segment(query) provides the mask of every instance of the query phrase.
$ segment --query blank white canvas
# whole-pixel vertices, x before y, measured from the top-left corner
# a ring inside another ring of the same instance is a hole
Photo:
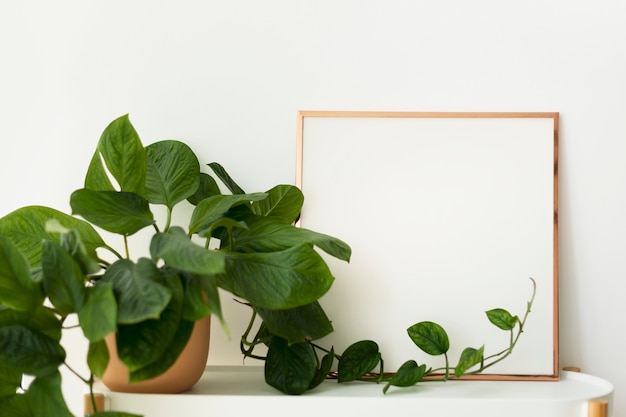
[[[553,375],[555,368],[555,281],[555,125],[552,117],[332,117],[307,117],[303,111],[301,186],[305,196],[300,226],[340,237],[352,247],[353,254],[350,264],[327,258],[336,279],[330,292],[320,300],[333,323],[335,331],[319,343],[340,352],[356,340],[371,339],[378,342],[385,361],[385,371],[395,371],[405,360],[413,359],[434,367],[443,365],[443,358],[433,358],[420,351],[407,336],[406,328],[420,321],[434,321],[443,326],[451,339],[450,360],[454,366],[463,348],[485,346],[486,356],[508,347],[509,334],[488,322],[485,311],[495,308],[503,308],[521,317],[532,292],[531,276],[537,283],[537,294],[532,312],[513,355],[488,370],[488,374],[523,375]]]

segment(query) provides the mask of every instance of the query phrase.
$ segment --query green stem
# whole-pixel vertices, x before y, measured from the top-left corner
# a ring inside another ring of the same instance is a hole
[[[169,207],[167,207],[166,222],[164,229],[164,232],[167,232],[169,229],[171,224],[172,216],[172,209]]]
[[[518,331],[515,337],[513,339],[513,331],[511,331],[511,335],[512,339],[508,348],[498,353],[484,359],[487,360],[498,357],[495,360],[487,364],[482,365],[479,369],[473,372],[467,374],[477,374],[482,372],[486,369],[500,362],[506,358],[511,354],[519,339],[524,330],[524,327],[531,310],[536,294],[536,283],[534,279],[530,278],[533,284],[533,290],[531,298],[528,302],[526,311],[522,320],[518,322],[519,326]]]
[[[94,373],[90,374],[89,384],[90,400],[92,405],[92,409],[94,413],[98,413],[100,410],[97,409],[94,392],[93,393],[94,378],[93,374]]]
[[[125,251],[126,255],[126,259],[130,259],[129,251],[128,238],[126,234],[123,235]]]
[[[64,364],[70,371],[72,373],[82,381],[87,384],[89,384],[89,380],[83,377],[76,371],[66,362],[64,362]]]

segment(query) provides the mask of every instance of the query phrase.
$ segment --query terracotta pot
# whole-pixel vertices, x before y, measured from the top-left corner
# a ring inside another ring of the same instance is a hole
[[[177,360],[166,372],[155,378],[135,383],[128,383],[128,370],[117,355],[115,334],[108,335],[105,340],[110,354],[110,360],[102,379],[105,386],[112,391],[118,392],[141,393],[179,393],[188,390],[194,386],[201,377],[205,369],[208,356],[210,336],[210,315],[196,322],[190,338],[186,346]]]

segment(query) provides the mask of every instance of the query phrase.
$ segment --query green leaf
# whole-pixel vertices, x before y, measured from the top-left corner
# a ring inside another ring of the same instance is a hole
[[[175,333],[171,341],[163,351],[161,355],[148,365],[144,367],[131,372],[129,376],[129,382],[138,382],[157,377],[169,369],[176,361],[186,346],[192,333],[195,323],[187,320],[180,320]]]
[[[56,232],[60,233],[60,244],[72,257],[80,267],[81,271],[86,275],[96,274],[101,268],[99,264],[99,261],[95,253],[88,253],[86,246],[82,243],[79,233],[74,229],[70,230],[65,228],[55,219],[50,219],[46,224],[46,230],[52,232]]]
[[[87,288],[87,296],[86,301],[82,309],[78,311],[79,322],[84,334],[90,342],[96,342],[104,339],[105,336],[116,331],[117,325],[117,304],[111,283],[99,281],[94,287]]]
[[[207,165],[213,170],[213,171],[217,176],[224,184],[232,194],[245,194],[244,190],[235,183],[235,182],[226,171],[219,163],[214,162]]]
[[[85,279],[80,267],[62,246],[58,243],[51,241],[44,241],[42,249],[42,259],[43,285],[47,295],[54,306],[60,314],[65,315],[79,311],[85,302],[86,290],[84,285]]]
[[[247,300],[256,307],[276,310],[293,308],[314,302],[328,291],[334,280],[326,263],[310,244],[302,244],[280,252],[243,254],[229,253],[226,258],[226,274],[219,276],[220,286],[230,292]]]
[[[110,358],[107,346],[104,340],[99,341],[90,343],[87,356],[87,363],[91,371],[96,377],[101,378],[106,370]]]
[[[0,363],[0,398],[13,395],[17,392],[17,390],[20,386],[22,379],[22,374],[19,370],[7,367]]]
[[[317,365],[317,359],[311,346],[307,343],[298,343],[289,345],[286,340],[278,337],[273,337],[269,346],[268,352],[265,364],[265,380],[267,384],[287,394],[296,395],[304,393],[309,387],[316,373]]]
[[[356,380],[372,371],[381,360],[381,354],[378,346],[374,341],[368,340],[364,340],[352,344],[346,349],[339,360],[338,367],[338,383],[353,381]]]
[[[200,173],[199,178],[199,184],[198,188],[194,194],[187,199],[192,205],[197,205],[201,201],[206,198],[216,195],[220,195],[221,191],[214,178],[209,175],[205,173]]]
[[[21,417],[40,417],[33,414],[26,394],[15,394],[10,396],[4,397],[0,397],[0,416]]]
[[[85,180],[85,188],[96,191],[113,191],[114,187],[108,177],[107,170],[117,182],[119,186],[118,191],[125,191],[143,195],[146,175],[146,152],[136,131],[129,120],[128,115],[124,115],[111,122],[104,130],[97,145],[97,149],[91,161]]]
[[[318,301],[291,309],[281,310],[272,310],[254,307],[271,333],[287,340],[290,344],[299,342],[310,341],[322,338],[332,332],[333,328],[331,323]]]
[[[189,146],[181,142],[173,140],[167,140],[154,143],[146,147],[147,167],[146,178],[145,195],[148,201],[153,204],[162,204],[171,209],[178,203],[193,195],[199,187],[200,166],[196,156]]]
[[[247,229],[244,228],[233,230],[233,239],[234,241],[233,250],[241,252],[270,252],[283,250],[305,242],[313,244],[323,250],[330,255],[345,261],[349,261],[351,256],[351,247],[344,242],[338,239],[328,235],[282,223],[270,218],[254,216],[246,219]]]
[[[286,224],[291,224],[296,221],[300,213],[304,201],[304,197],[300,189],[291,185],[277,185],[267,192],[268,198],[260,201],[254,202],[251,206],[252,211],[258,215],[272,218]]]
[[[126,259],[118,260],[108,268],[103,277],[103,281],[111,283],[118,302],[117,323],[122,324],[131,324],[140,322],[147,319],[155,319],[159,317],[170,301],[172,296],[171,291],[159,282],[162,280],[161,273],[152,260],[145,258],[140,258],[136,264]]]
[[[224,272],[225,266],[225,262],[224,255],[220,252],[206,249],[192,242],[182,229],[178,227],[173,227],[165,233],[158,233],[153,236],[150,246],[150,251],[152,258],[156,260],[163,259],[168,265],[184,271],[201,275],[205,275],[216,274]]]
[[[408,387],[416,384],[421,381],[426,373],[426,365],[419,366],[414,360],[409,360],[402,364],[396,373],[383,389],[383,393],[386,393],[391,386],[404,387]]]
[[[213,223],[223,217],[234,207],[241,205],[249,206],[251,202],[262,200],[268,196],[264,193],[255,193],[251,194],[229,195],[218,195],[206,198],[198,203],[192,214],[189,226],[190,234],[198,233],[205,229],[210,229]]]
[[[26,258],[12,242],[0,234],[0,301],[8,307],[12,309],[23,311],[27,311],[40,304],[43,300],[43,294],[41,290],[41,286],[32,279],[30,267]]]
[[[61,322],[51,310],[41,305],[39,305],[30,310],[25,312],[9,310],[0,310],[0,326],[19,324],[35,330],[50,338],[55,341],[60,342],[62,334]]]
[[[446,332],[441,326],[435,323],[427,321],[424,321],[416,324],[407,329],[410,338],[418,347],[426,353],[435,356],[445,354],[449,349],[449,340]]]
[[[176,335],[181,324],[182,312],[183,288],[178,276],[172,275],[163,281],[172,295],[170,302],[157,319],[151,319],[132,324],[118,326],[118,331],[116,340],[118,353],[121,361],[125,364],[131,373],[152,364],[161,358],[169,348]]]
[[[8,367],[28,375],[43,376],[55,371],[65,361],[65,352],[59,343],[40,332],[32,329],[21,324],[5,325],[0,326],[0,363]]]
[[[82,216],[86,220],[99,227],[110,232],[125,235],[131,235],[142,229],[155,223],[148,201],[138,194],[130,192],[100,191],[95,191],[87,189],[83,189],[73,192],[70,198],[70,204],[74,214]]]
[[[506,310],[499,308],[498,308],[487,311],[486,314],[490,322],[499,328],[506,331],[511,330],[515,327],[519,320],[517,316],[513,316]]]
[[[331,351],[324,356],[321,361],[320,366],[316,371],[315,375],[309,386],[309,390],[314,388],[320,385],[325,380],[327,376],[331,371],[334,361],[335,356],[334,353],[334,348],[331,347]]]
[[[181,277],[183,281],[184,288],[183,317],[185,320],[196,321],[210,314],[213,314],[222,319],[221,303],[215,276],[211,275],[200,275],[182,272]]]
[[[466,371],[472,367],[482,362],[483,358],[484,350],[484,344],[481,348],[477,349],[471,348],[472,347],[465,348],[461,354],[459,361],[455,369],[455,376],[460,377],[465,374]]]
[[[65,402],[61,388],[61,374],[57,371],[45,376],[35,378],[30,385],[26,395],[35,416],[73,417]]]
[[[34,206],[27,206],[14,211],[0,219],[0,234],[12,241],[27,258],[31,266],[38,265],[41,260],[41,244],[43,240],[51,240],[58,241],[59,237],[57,233],[47,230],[46,225],[50,219],[55,219],[62,226],[67,229],[75,229],[79,235],[81,241],[85,246],[88,255],[96,259],[96,248],[107,246],[105,242],[89,223],[48,207]]]

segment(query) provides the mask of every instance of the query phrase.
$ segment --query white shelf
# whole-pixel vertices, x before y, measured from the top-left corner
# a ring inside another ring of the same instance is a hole
[[[614,387],[606,381],[586,374],[563,371],[560,381],[455,381],[422,383],[410,388],[391,388],[385,396],[382,392],[383,385],[360,382],[339,384],[335,381],[326,381],[318,388],[300,396],[291,396],[280,393],[266,384],[263,377],[263,368],[256,366],[210,366],[196,386],[190,391],[177,395],[115,393],[104,390],[110,409],[142,414],[146,417],[201,416],[239,417],[248,414],[258,417],[277,417],[298,415],[298,417],[369,416],[400,415],[404,416],[557,417],[587,417],[590,400],[600,400],[609,402],[609,417],[611,414],[610,405]]]

